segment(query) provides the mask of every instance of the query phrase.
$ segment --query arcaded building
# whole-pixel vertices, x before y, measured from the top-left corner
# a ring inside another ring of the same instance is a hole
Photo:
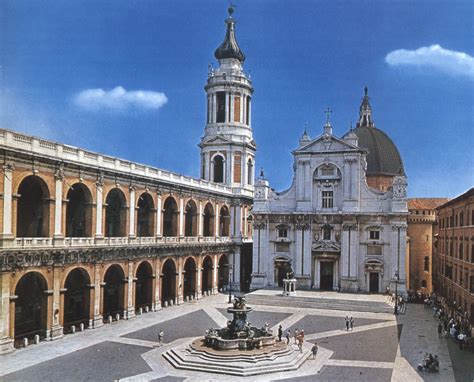
[[[137,314],[196,299],[229,287],[238,290],[250,281],[252,232],[250,213],[253,197],[254,161],[256,146],[252,136],[251,119],[252,83],[243,70],[244,57],[235,41],[234,21],[231,15],[226,21],[227,29],[223,44],[214,52],[220,67],[209,72],[205,89],[208,108],[204,135],[201,141],[201,178],[197,179],[157,168],[7,130],[0,130],[0,152],[2,164],[0,214],[0,353],[9,352],[26,338],[51,340],[56,339],[73,330],[98,328],[113,321],[132,318]]]
[[[448,198],[412,198],[408,200],[408,208],[409,212],[407,234],[408,238],[407,251],[407,288],[412,291],[418,291],[424,294],[430,294],[433,290],[432,280],[433,264],[433,259],[432,255],[434,239],[438,231],[438,223],[436,217],[436,208],[442,204],[447,202]]]
[[[435,291],[441,299],[443,304],[447,309],[449,313],[458,317],[463,317],[470,320],[472,326],[474,322],[474,187],[463,194],[443,204],[436,209],[438,217],[439,234],[435,242],[434,257],[435,270],[434,277]]]
[[[406,189],[407,182],[401,157],[393,141],[381,130],[376,127],[373,118],[367,88],[360,104],[358,125],[342,137],[335,136],[328,115],[322,133],[313,139],[305,132],[299,141],[299,145],[293,152],[293,182],[286,191],[275,192],[262,174],[256,181],[253,213],[254,227],[252,287],[280,286],[291,265],[297,280],[297,288],[379,293],[388,290],[402,294],[406,292],[405,268],[407,215]]]

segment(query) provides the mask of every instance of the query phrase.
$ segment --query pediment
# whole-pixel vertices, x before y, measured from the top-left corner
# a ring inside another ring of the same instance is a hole
[[[320,241],[313,243],[312,248],[313,251],[324,252],[340,252],[341,248],[340,244],[334,242],[324,241]]]
[[[218,136],[213,137],[206,141],[202,143],[204,144],[228,144],[233,142],[229,139],[221,135],[216,135]]]
[[[346,151],[363,150],[359,147],[348,143],[347,142],[332,135],[321,135],[310,142],[304,146],[294,150],[294,153],[315,153],[337,151]]]

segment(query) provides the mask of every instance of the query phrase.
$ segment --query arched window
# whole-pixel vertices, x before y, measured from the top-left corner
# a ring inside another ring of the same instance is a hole
[[[204,211],[203,224],[203,236],[207,237],[214,236],[214,210],[211,204],[209,202],[205,207]]]
[[[323,227],[323,240],[331,240],[331,231],[332,227],[328,224],[325,224]]]
[[[197,233],[197,208],[195,203],[192,199],[186,204],[185,213],[185,236],[189,237],[192,236],[198,236]]]
[[[166,200],[164,204],[163,213],[163,236],[168,237],[178,237],[178,207],[176,202],[174,198],[170,196]]]
[[[17,211],[17,237],[49,237],[49,217],[50,195],[47,184],[38,176],[31,175],[25,178],[21,183],[18,189],[19,194]]]
[[[463,260],[463,250],[464,248],[463,243],[462,241],[459,245],[459,259],[462,260]]]
[[[142,193],[139,198],[137,205],[138,209],[137,218],[137,237],[148,237],[153,236],[154,226],[154,203],[152,198],[149,193]]]
[[[219,236],[223,236],[225,237],[229,236],[230,228],[230,216],[228,208],[225,206],[223,206],[220,211],[220,220],[219,218],[220,229]]]
[[[90,237],[92,234],[92,197],[90,191],[84,184],[78,183],[72,185],[67,194],[66,221],[66,237]]]
[[[426,288],[427,284],[426,280],[422,280],[421,282],[421,286],[422,288]]]
[[[252,185],[253,183],[253,164],[252,159],[249,159],[247,163],[247,184]]]
[[[127,211],[126,200],[125,196],[121,190],[117,188],[110,190],[107,196],[106,201],[106,209],[105,232],[105,237],[122,237],[126,236],[126,225]]]
[[[224,183],[224,158],[220,155],[216,155],[213,160],[214,171],[213,172],[213,181],[217,183]]]
[[[424,270],[425,272],[429,272],[429,258],[430,257],[426,256],[424,258]]]

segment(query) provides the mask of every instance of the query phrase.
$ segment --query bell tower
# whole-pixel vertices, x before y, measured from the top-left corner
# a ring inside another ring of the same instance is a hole
[[[219,64],[218,68],[209,68],[207,83],[205,89],[207,96],[207,118],[205,132],[199,145],[201,149],[201,178],[210,181],[241,189],[253,190],[255,174],[255,157],[256,145],[253,139],[251,124],[251,99],[253,92],[252,83],[248,74],[244,73],[243,66],[246,57],[238,45],[235,35],[235,29],[236,21],[232,16],[234,9],[229,6],[228,17],[225,21],[226,27],[226,34],[223,42],[216,50],[214,54]]]

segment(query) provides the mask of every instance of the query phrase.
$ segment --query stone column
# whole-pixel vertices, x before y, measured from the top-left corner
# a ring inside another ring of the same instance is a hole
[[[196,288],[197,288],[196,292],[197,296],[196,295],[197,299],[200,299],[202,296],[202,286],[201,288],[202,282],[202,256],[201,256],[198,258],[196,270],[197,274],[196,273],[197,281],[196,285],[197,284]]]
[[[240,290],[240,276],[241,260],[240,255],[241,255],[239,246],[236,246],[230,260],[231,260],[232,267],[233,271],[232,276],[232,291],[235,292],[239,292]]]
[[[213,255],[213,270],[212,289],[212,293],[214,294],[218,293],[218,257],[217,255]]]
[[[202,200],[199,200],[198,203],[198,213],[197,217],[198,231],[198,237],[202,237],[203,235],[203,209]]]
[[[128,261],[128,275],[126,279],[127,283],[127,305],[126,312],[124,312],[124,318],[129,319],[131,319],[135,317],[134,297],[134,281],[137,281],[134,277],[134,270],[133,263],[132,261]]]
[[[241,179],[241,183],[243,187],[246,187],[248,184],[248,168],[247,163],[248,159],[248,155],[246,151],[244,151],[242,152],[241,161],[242,161],[241,166],[241,172],[243,179]]]
[[[129,237],[133,239],[136,235],[135,234],[135,187],[131,185],[129,188],[129,195],[130,199],[129,203]]]
[[[157,203],[156,222],[156,235],[157,237],[161,237],[162,235],[162,203],[161,192],[157,192]]]
[[[358,289],[358,268],[359,238],[358,225],[353,223],[344,223],[342,229],[341,256],[340,260],[341,274],[341,291],[347,291],[356,292]]]
[[[63,337],[63,328],[60,323],[60,317],[62,313],[63,306],[61,306],[60,287],[60,273],[59,268],[53,267],[53,291],[47,291],[48,297],[48,304],[50,303],[49,301],[52,300],[51,321],[51,326],[47,325],[50,329],[50,339],[55,340]]]
[[[244,226],[242,227],[243,235],[243,236],[247,238],[248,236],[247,222],[248,208],[249,207],[245,206],[243,208],[243,214],[244,214],[243,218],[244,222]]]
[[[96,185],[96,227],[95,238],[97,239],[101,239],[104,237],[103,230],[102,221],[103,223],[103,182],[97,180]],[[98,283],[95,284],[98,285]]]
[[[185,230],[184,213],[184,199],[182,195],[180,195],[179,200],[179,237],[184,237]]]
[[[0,355],[9,353],[14,350],[14,323],[15,301],[15,296],[11,296],[10,287],[10,273],[4,272],[0,274]]]
[[[229,99],[230,95],[227,91],[225,94],[225,120],[226,122],[230,122],[230,116],[229,103]]]
[[[100,264],[96,264],[93,271],[94,273],[94,305],[93,310],[91,313],[92,319],[92,323],[89,327],[94,329],[103,326],[103,310],[104,290],[105,282],[101,282],[100,271]]]
[[[3,225],[2,238],[3,246],[8,246],[7,242],[12,242],[14,238],[12,231],[12,218],[13,214],[12,209],[13,196],[12,193],[12,181],[13,173],[12,175],[13,167],[7,164],[3,166],[4,174],[3,206]],[[1,351],[1,342],[0,344],[0,353]]]
[[[55,175],[55,190],[54,213],[54,233],[53,237],[55,242],[60,241],[64,238],[64,234],[62,231],[62,220],[63,216],[62,211],[62,204],[63,200],[62,196],[64,175],[63,169],[61,164],[56,170]]]
[[[256,289],[265,287],[267,284],[267,275],[264,268],[265,249],[266,235],[266,225],[263,221],[258,222],[258,221],[254,223],[254,230],[252,271],[251,289]]]
[[[213,93],[211,97],[212,97],[212,108],[211,123],[216,123],[217,118],[216,101],[216,93]]]
[[[215,237],[219,237],[220,235],[219,228],[220,222],[219,203],[216,202],[215,206],[215,210],[214,225],[215,223],[214,231],[214,235]]]

